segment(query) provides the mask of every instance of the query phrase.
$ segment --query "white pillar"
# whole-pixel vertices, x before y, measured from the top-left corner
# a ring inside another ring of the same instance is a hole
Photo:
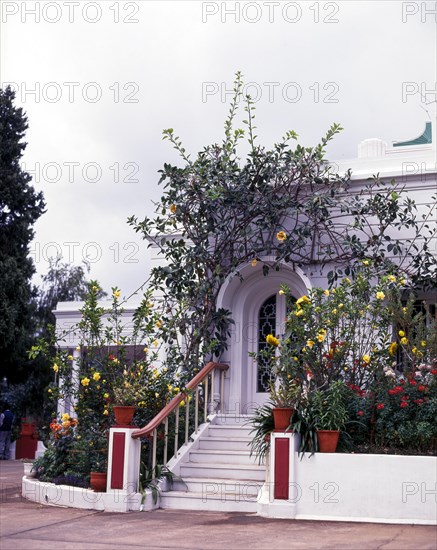
[[[139,428],[134,427],[130,428],[112,427],[110,430],[108,458],[107,493],[118,493],[120,499],[124,499],[127,507],[128,502],[127,495],[139,492],[139,477],[140,463],[141,443],[140,439],[132,439],[131,434]]]

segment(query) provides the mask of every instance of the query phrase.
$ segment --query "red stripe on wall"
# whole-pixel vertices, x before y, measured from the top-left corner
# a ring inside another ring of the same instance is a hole
[[[289,438],[275,438],[275,452],[274,477],[275,481],[274,490],[274,498],[277,499],[287,500],[289,496],[289,446],[290,442]]]
[[[125,432],[117,432],[113,434],[112,457],[111,487],[111,489],[123,489],[123,476],[125,456]]]

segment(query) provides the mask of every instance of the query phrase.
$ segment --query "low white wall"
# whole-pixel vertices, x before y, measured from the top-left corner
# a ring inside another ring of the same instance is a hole
[[[37,503],[56,506],[64,506],[74,508],[114,512],[143,511],[148,511],[159,507],[159,503],[154,504],[151,491],[147,491],[144,503],[142,503],[142,495],[139,493],[128,493],[124,491],[114,491],[102,493],[87,489],[64,485],[56,485],[52,483],[42,482],[30,477],[24,476],[22,479],[22,496],[27,499]]]
[[[344,454],[340,453],[317,453],[312,456],[306,455],[300,460],[296,452],[290,456],[294,462],[295,479],[290,483],[288,500],[273,500],[270,491],[270,499],[267,485],[258,503],[258,513],[263,516],[302,519],[419,524],[437,524],[437,458],[420,456]]]

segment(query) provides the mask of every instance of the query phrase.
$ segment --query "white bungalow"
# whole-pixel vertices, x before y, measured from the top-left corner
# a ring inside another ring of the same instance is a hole
[[[281,283],[286,283],[296,296],[304,295],[312,286],[327,286],[326,272],[315,266],[303,270],[286,265],[264,277],[260,263],[254,267],[250,264],[241,267],[242,280],[235,277],[226,281],[221,290],[218,306],[231,310],[235,323],[227,351],[221,361],[230,366],[225,375],[216,376],[209,393],[211,404],[205,415],[209,413],[208,422],[199,421],[192,435],[181,436],[183,445],[168,462],[169,468],[185,480],[171,491],[163,491],[159,503],[162,508],[198,509],[253,512],[272,517],[412,523],[435,523],[436,511],[432,496],[435,492],[435,459],[431,457],[398,457],[367,455],[318,455],[299,461],[295,456],[296,442],[289,433],[278,446],[272,437],[272,468],[260,465],[249,456],[250,426],[245,425],[247,412],[268,399],[265,377],[249,357],[249,352],[256,351],[268,332],[281,333],[280,323],[285,317],[285,300],[278,292]],[[430,205],[431,197],[437,193],[437,157],[431,123],[427,123],[424,133],[418,138],[390,146],[378,139],[368,139],[358,145],[358,158],[337,162],[339,173],[352,169],[352,184],[359,189],[375,174],[388,181],[394,178],[401,181],[420,211]],[[107,493],[92,508],[123,511],[142,509],[141,496],[127,489],[138,479],[139,441],[133,429],[114,428],[111,432]],[[287,499],[278,500],[275,496],[276,453],[286,448]],[[59,303],[55,312],[58,328],[64,329],[78,322],[80,303]],[[136,303],[128,303],[125,315],[128,321],[135,309]],[[77,358],[76,343],[73,339],[65,344]],[[422,297],[434,305],[437,301],[434,294]],[[159,263],[161,259],[152,248],[152,262]],[[61,403],[62,412],[68,411],[69,403]],[[144,506],[154,507],[150,498]],[[437,239],[432,249],[437,251]]]

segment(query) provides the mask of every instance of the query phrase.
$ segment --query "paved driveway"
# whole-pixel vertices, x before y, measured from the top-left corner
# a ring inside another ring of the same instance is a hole
[[[155,549],[255,550],[308,549],[373,549],[396,550],[418,549],[437,550],[437,539],[436,528],[432,526],[390,525],[359,523],[300,521],[264,519],[252,514],[175,511],[133,512],[126,514],[105,513],[39,505],[22,500],[20,494],[20,477],[22,473],[22,464],[18,461],[0,462],[1,504],[1,550],[63,549],[67,550],[132,549],[140,548]]]

